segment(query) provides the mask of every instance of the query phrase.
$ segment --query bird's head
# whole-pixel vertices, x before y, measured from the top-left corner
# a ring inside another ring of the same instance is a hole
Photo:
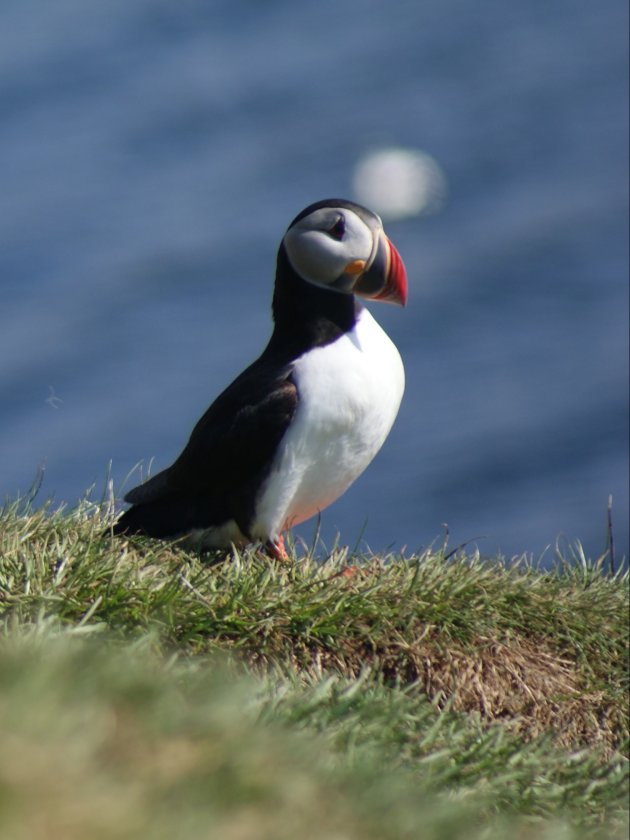
[[[293,220],[283,239],[282,245],[292,269],[308,283],[344,294],[355,294],[359,297],[405,305],[407,297],[407,278],[404,264],[398,252],[384,232],[382,222],[377,214],[352,202],[339,199],[329,199],[310,205]]]

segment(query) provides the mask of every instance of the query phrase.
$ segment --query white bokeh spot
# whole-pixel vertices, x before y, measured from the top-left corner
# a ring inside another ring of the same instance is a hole
[[[427,153],[417,150],[397,148],[388,148],[369,153],[358,162],[353,177],[353,190],[358,201],[376,212],[385,220],[397,219],[438,212],[444,204],[447,196],[447,183],[445,174],[436,161]]]

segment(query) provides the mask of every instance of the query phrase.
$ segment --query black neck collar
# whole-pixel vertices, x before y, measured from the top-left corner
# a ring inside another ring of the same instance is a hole
[[[300,353],[312,348],[329,344],[354,327],[361,305],[352,294],[345,294],[310,283],[299,276],[290,265],[284,246],[282,244],[278,253],[276,277],[272,308],[275,327],[271,340],[271,345],[278,342],[294,344]]]

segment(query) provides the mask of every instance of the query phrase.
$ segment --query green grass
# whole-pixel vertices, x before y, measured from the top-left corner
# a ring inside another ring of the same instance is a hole
[[[102,536],[108,513],[86,502],[71,512],[34,512],[10,504],[0,516],[0,835],[12,838],[294,838],[533,838],[626,837],[628,772],[627,687],[628,597],[626,576],[609,576],[577,550],[553,571],[540,571],[524,561],[510,566],[460,554],[447,560],[441,550],[411,557],[350,557],[341,549],[318,563],[304,551],[288,566],[253,551],[201,558],[168,544]]]

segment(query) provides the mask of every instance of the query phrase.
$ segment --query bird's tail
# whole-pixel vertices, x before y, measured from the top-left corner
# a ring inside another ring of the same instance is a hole
[[[167,500],[135,505],[128,509],[115,523],[111,532],[115,535],[143,535],[155,538],[175,538],[187,533],[196,526],[196,506],[185,499],[169,499]]]

